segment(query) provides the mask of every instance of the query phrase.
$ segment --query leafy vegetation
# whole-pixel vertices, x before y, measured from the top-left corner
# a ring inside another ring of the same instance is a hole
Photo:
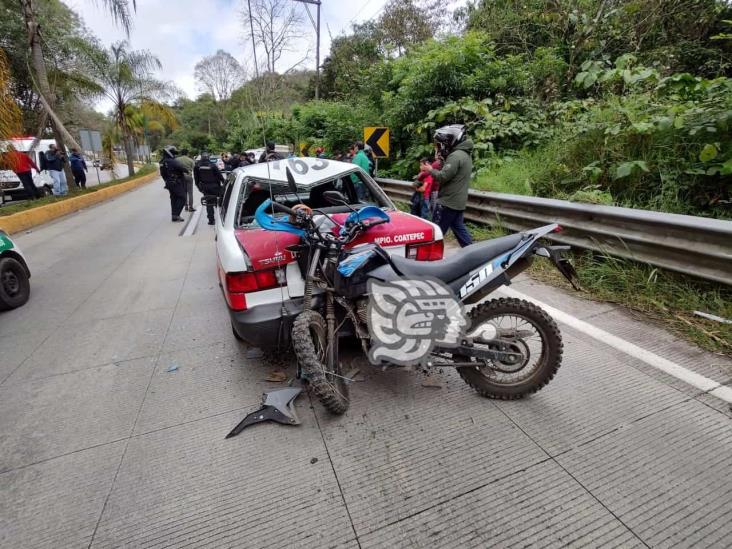
[[[619,304],[661,322],[680,335],[693,341],[708,350],[732,356],[732,325],[705,319],[695,315],[696,310],[728,319],[732,318],[732,289],[728,286],[694,279],[659,269],[649,265],[588,252],[575,253],[573,261],[577,269],[583,290],[580,295],[595,300]],[[547,262],[536,261],[530,270],[531,276],[557,285],[569,287],[559,273]]]
[[[545,0],[473,1],[454,15],[459,31],[439,25],[433,1],[391,0],[379,19],[353,27],[353,33],[336,38],[322,68],[321,94],[326,101],[312,102],[312,85],[293,90],[290,76],[280,76],[280,86],[244,85],[236,103],[230,103],[219,132],[204,132],[216,146],[240,148],[261,145],[265,137],[296,146],[300,143],[321,145],[332,154],[360,136],[364,125],[384,125],[391,128],[393,158],[380,164],[388,175],[411,179],[419,158],[431,154],[430,132],[442,124],[465,123],[475,143],[475,187],[491,190],[718,217],[731,217],[732,134],[729,130],[732,113],[732,45],[725,35],[732,12],[725,2],[710,0],[682,0],[557,2]],[[273,95],[261,92],[265,89],[279,91]],[[400,27],[393,22],[410,20]]]

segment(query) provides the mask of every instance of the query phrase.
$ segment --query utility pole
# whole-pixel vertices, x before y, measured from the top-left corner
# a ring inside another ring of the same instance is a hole
[[[316,32],[316,75],[315,96],[315,100],[319,99],[320,77],[320,16],[321,0],[293,0],[305,4],[306,10]],[[317,12],[315,21],[313,18],[309,9],[308,4],[315,5]]]
[[[254,32],[253,27],[253,19],[251,9],[251,0],[248,0],[248,8],[251,36],[252,42],[252,46],[255,68],[255,74],[258,79],[259,75],[259,70],[257,61],[256,50],[256,45]]]

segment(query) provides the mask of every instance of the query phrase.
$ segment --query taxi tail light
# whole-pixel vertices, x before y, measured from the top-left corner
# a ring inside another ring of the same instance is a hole
[[[283,269],[266,269],[268,270],[252,271],[226,274],[226,299],[231,309],[238,311],[242,311],[247,309],[246,297],[245,294],[274,288],[281,286],[285,284],[285,275]]]
[[[443,259],[444,247],[443,240],[428,242],[430,243],[407,245],[406,257],[410,259],[414,259],[418,261],[434,261]]]

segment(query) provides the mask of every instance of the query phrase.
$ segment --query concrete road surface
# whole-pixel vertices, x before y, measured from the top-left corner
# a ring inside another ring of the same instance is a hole
[[[564,363],[556,378],[541,392],[525,401],[501,402],[482,399],[449,370],[435,375],[442,387],[424,387],[417,373],[373,371],[354,355],[348,359],[361,368],[360,381],[352,385],[352,405],[345,417],[332,418],[304,395],[296,402],[302,426],[258,425],[227,441],[223,436],[258,404],[262,392],[283,386],[264,379],[275,366],[234,339],[217,281],[212,229],[201,218],[191,236],[179,236],[182,224],[170,224],[167,194],[158,180],[134,192],[18,237],[33,270],[31,301],[23,308],[0,315],[0,547],[486,547],[730,547],[732,543],[732,414],[727,401],[732,365],[727,359],[698,350],[648,322],[613,306],[585,301],[575,295],[524,279],[510,288],[553,307],[561,317],[565,346]]]

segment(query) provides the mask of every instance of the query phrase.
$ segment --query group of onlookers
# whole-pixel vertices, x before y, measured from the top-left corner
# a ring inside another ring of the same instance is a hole
[[[86,173],[88,169],[84,157],[76,148],[72,148],[68,159],[64,153],[58,149],[55,144],[51,144],[47,151],[41,152],[39,156],[40,168],[28,154],[16,150],[11,146],[10,150],[3,154],[3,164],[7,165],[17,176],[24,188],[28,197],[34,199],[43,196],[42,191],[36,187],[32,175],[32,169],[39,173],[45,171],[52,180],[54,196],[63,196],[68,194],[68,186],[64,169],[68,160],[75,185],[81,188],[86,188]]]
[[[184,208],[190,212],[196,211],[193,202],[193,191],[194,185],[207,197],[220,196],[224,183],[224,178],[216,163],[212,161],[209,153],[203,151],[198,160],[194,162],[187,149],[183,149],[179,152],[175,146],[167,146],[162,151],[160,163],[160,172],[170,196],[171,214],[171,222],[181,222],[185,220],[180,216]],[[213,202],[207,202],[206,207],[209,225],[214,225],[214,206]]]
[[[420,162],[420,173],[415,177],[414,190],[411,201],[411,213],[432,221],[439,226],[445,236],[451,229],[462,247],[472,244],[472,238],[464,223],[463,215],[466,207],[472,171],[472,158],[473,144],[462,125],[449,125],[435,131],[435,154],[433,159],[423,158]],[[203,194],[209,196],[220,196],[224,182],[223,175],[208,153],[202,153],[199,161],[194,163],[185,150],[180,155],[174,146],[164,148],[160,168],[160,172],[170,193],[172,221],[184,221],[179,215],[184,207],[193,212],[192,194],[194,181]],[[348,160],[373,176],[375,169],[375,160],[365,144],[358,140],[351,148],[347,156],[336,153],[334,159],[342,161]],[[223,155],[224,169],[228,171],[254,163],[252,153]],[[260,155],[259,162],[266,162],[284,159],[277,151],[273,142],[268,142],[265,151]],[[213,204],[207,204],[209,224],[214,224]],[[325,151],[319,147],[315,153],[320,157],[325,157]]]

